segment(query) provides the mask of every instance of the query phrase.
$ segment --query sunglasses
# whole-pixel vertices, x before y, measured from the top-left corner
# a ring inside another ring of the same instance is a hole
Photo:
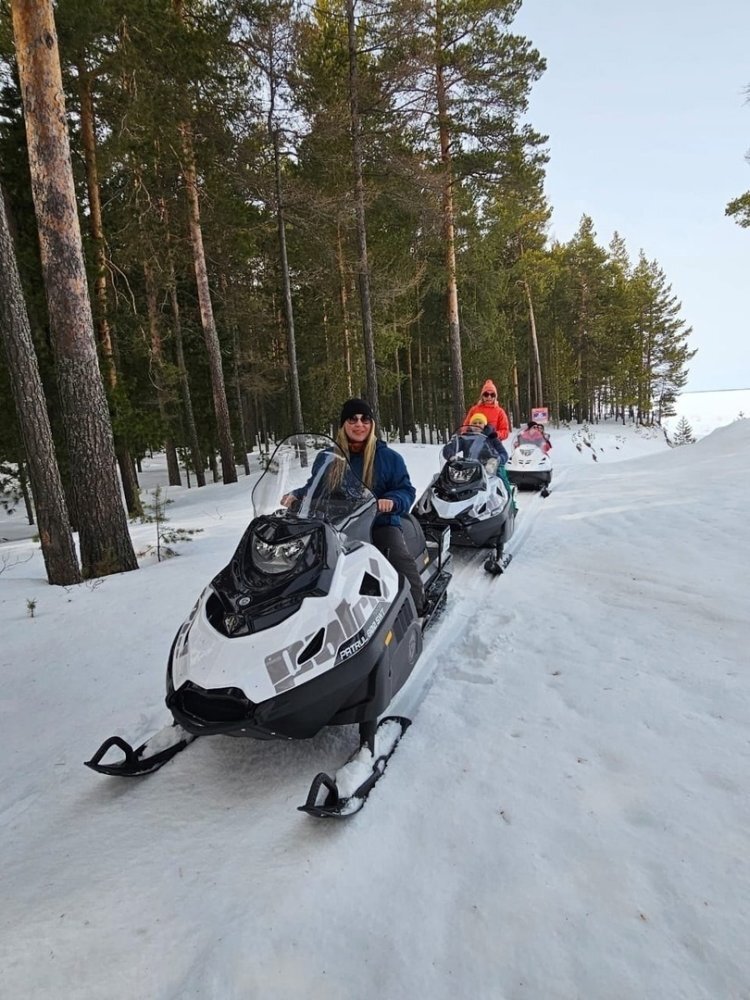
[[[367,416],[357,415],[347,418],[346,418],[346,422],[350,424],[355,424],[360,422],[364,425],[372,424],[372,418]]]
[[[496,398],[496,393],[488,392],[483,392],[482,395],[483,397],[492,398]]]

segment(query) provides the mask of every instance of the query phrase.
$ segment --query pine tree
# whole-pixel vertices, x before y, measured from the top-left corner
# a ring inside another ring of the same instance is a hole
[[[692,428],[685,416],[682,416],[678,422],[671,438],[671,443],[674,447],[696,442]]]
[[[179,555],[172,546],[179,543],[189,542],[193,540],[192,536],[203,531],[203,529],[187,529],[170,527],[166,508],[174,502],[167,496],[160,486],[156,486],[150,499],[143,504],[143,513],[140,519],[142,523],[151,523],[155,525],[156,540],[154,545],[148,548],[155,552],[158,562]]]

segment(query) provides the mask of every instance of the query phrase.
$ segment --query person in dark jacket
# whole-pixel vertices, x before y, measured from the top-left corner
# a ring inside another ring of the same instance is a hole
[[[352,471],[376,497],[378,513],[373,526],[372,543],[383,553],[401,575],[409,581],[418,616],[423,614],[425,603],[424,587],[415,561],[409,553],[400,525],[400,515],[409,512],[417,493],[412,484],[402,456],[376,437],[372,409],[364,399],[352,398],[345,402],[341,411],[336,443],[347,458]],[[283,506],[292,506],[299,491],[282,497]]]

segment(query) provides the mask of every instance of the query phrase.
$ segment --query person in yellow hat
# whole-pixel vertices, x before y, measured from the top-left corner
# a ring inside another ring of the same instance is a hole
[[[514,511],[518,509],[515,500],[515,491],[509,479],[505,466],[508,459],[508,454],[499,437],[497,432],[482,412],[476,412],[470,418],[466,427],[461,428],[461,433],[444,446],[443,455],[446,459],[461,454],[467,458],[476,458],[484,464],[492,457],[497,460],[496,475],[502,480],[513,503]],[[485,439],[482,445],[478,445],[477,436],[482,434]]]

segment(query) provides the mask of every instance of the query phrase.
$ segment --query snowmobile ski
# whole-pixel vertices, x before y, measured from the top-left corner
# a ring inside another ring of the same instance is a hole
[[[364,805],[372,789],[383,773],[402,736],[411,723],[409,718],[392,716],[384,718],[379,722],[374,735],[374,753],[367,744],[363,743],[352,757],[338,770],[333,778],[324,772],[319,773],[313,780],[305,803],[297,809],[317,818],[348,818],[359,812]],[[320,803],[322,789],[327,793]]]
[[[422,619],[422,628],[423,632],[438,619],[446,604],[448,586],[452,577],[452,573],[446,570],[442,570],[430,585],[426,593],[426,607]]]
[[[86,766],[99,773],[115,776],[137,777],[151,773],[161,767],[191,743],[196,737],[176,724],[169,724],[135,749],[123,739],[117,736],[111,737],[104,741],[89,761],[84,762]],[[110,763],[101,763],[104,757],[114,746],[124,752],[124,759]]]
[[[512,553],[507,553],[496,557],[491,557],[486,560],[484,564],[484,569],[492,575],[502,575],[512,559]]]

